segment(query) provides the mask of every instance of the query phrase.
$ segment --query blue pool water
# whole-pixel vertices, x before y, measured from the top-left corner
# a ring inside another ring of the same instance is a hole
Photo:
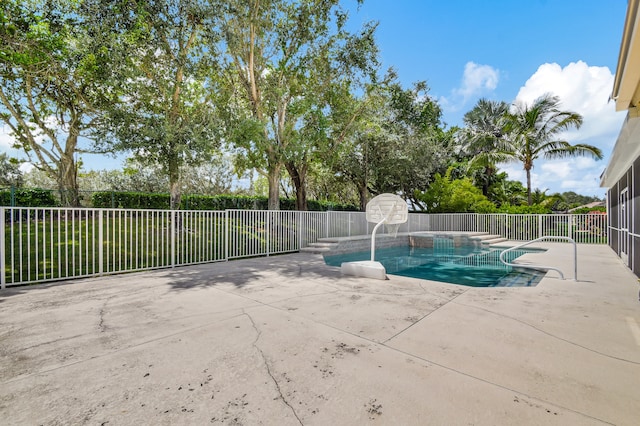
[[[502,250],[498,249],[485,249],[469,247],[445,247],[425,248],[403,246],[390,248],[376,249],[376,260],[383,264],[388,274],[404,276],[476,287],[515,286],[535,286],[547,272],[528,269],[522,269],[509,267],[500,262],[499,257]],[[324,255],[325,263],[332,266],[339,266],[344,262],[370,260],[370,251],[359,252],[336,255]],[[505,254],[505,258],[509,263],[519,256],[534,250],[515,250]]]

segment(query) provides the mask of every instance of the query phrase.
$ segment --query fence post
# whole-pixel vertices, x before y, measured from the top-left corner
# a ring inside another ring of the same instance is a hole
[[[325,238],[328,238],[329,236],[329,225],[330,215],[330,211],[326,211],[325,216],[326,214],[326,219],[325,234]]]
[[[304,212],[298,211],[296,212],[297,218],[297,219],[298,241],[298,249],[304,248],[303,247],[303,224]]]
[[[538,215],[538,228],[539,226],[538,238],[540,238],[544,236],[543,229],[543,215],[539,214],[541,215]]]
[[[99,242],[98,258],[99,266],[98,271],[99,275],[103,275],[104,245],[104,221],[103,216],[104,210],[98,210],[99,219],[98,221],[99,225],[99,229],[98,244]]]
[[[566,235],[570,238],[574,238],[572,237],[573,231],[572,233],[573,229],[574,218],[572,214],[569,214],[567,217],[567,222],[568,220],[567,227],[567,231],[568,235]]]
[[[6,287],[6,272],[5,263],[6,259],[5,246],[5,208],[0,206],[0,218],[2,218],[2,223],[0,227],[0,289],[4,290]],[[10,210],[12,215],[14,213]]]
[[[509,232],[510,227],[508,223],[506,222],[510,221],[510,219],[509,215],[505,213],[504,215],[503,213],[504,220],[503,224],[504,228],[504,232],[505,236],[507,239],[511,239],[511,235],[510,237]],[[497,232],[501,235],[503,234],[501,232]]]
[[[224,215],[225,231],[225,242],[224,240],[225,248],[225,256],[224,254],[225,261],[229,261],[229,227],[230,229],[229,222],[229,210],[225,209]]]
[[[176,228],[177,230],[176,223],[176,212],[175,210],[171,210],[171,267],[173,268],[175,267],[176,255]]]
[[[266,232],[266,256],[269,257],[270,251],[270,233],[271,235],[270,229],[270,225],[271,211],[268,210],[267,213],[265,230]]]

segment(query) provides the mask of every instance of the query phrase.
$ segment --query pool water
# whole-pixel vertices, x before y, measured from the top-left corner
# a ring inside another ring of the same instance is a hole
[[[477,287],[535,286],[547,272],[525,268],[514,268],[503,264],[499,259],[502,249],[488,249],[469,247],[444,247],[424,248],[404,246],[399,247],[376,249],[376,261],[381,263],[389,274]],[[370,260],[370,251],[359,252],[336,255],[325,255],[325,264],[333,266],[339,266],[344,262]],[[518,257],[535,250],[516,250],[508,252],[505,256],[506,261],[511,262]]]

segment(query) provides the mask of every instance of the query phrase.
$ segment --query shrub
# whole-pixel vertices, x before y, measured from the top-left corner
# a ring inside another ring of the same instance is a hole
[[[436,173],[434,180],[427,191],[416,195],[426,206],[427,213],[464,213],[468,212],[487,213],[491,213],[495,211],[495,205],[482,194],[481,190],[474,186],[470,179],[465,177],[460,179],[451,179],[449,170],[445,176]]]
[[[551,214],[552,212],[550,208],[538,204],[530,205],[518,205],[516,206],[508,204],[503,204],[498,210],[499,213],[518,214]]]
[[[106,192],[95,192],[92,196],[92,203],[95,208],[115,208],[138,209],[168,209],[170,205],[170,198],[169,194],[148,193],[140,192],[115,192],[110,191]]]
[[[57,202],[52,190],[36,189],[26,189],[18,188],[13,190],[13,201],[17,207],[55,207]],[[0,190],[0,205],[5,206],[12,206],[12,192],[10,189]]]
[[[602,206],[597,206],[595,207],[590,207],[592,208],[587,207],[579,208],[574,210],[569,213],[573,214],[586,214],[590,212],[606,212],[606,207]]]
[[[104,191],[93,193],[92,198],[93,206],[97,208],[157,209],[168,209],[170,205],[170,194],[165,194],[134,192],[122,192]],[[181,200],[180,208],[186,210],[225,210],[229,209],[250,210],[266,210],[268,206],[268,201],[267,197],[249,196],[223,195],[208,196],[204,195],[184,195]],[[346,205],[323,201],[308,200],[308,209],[312,211],[325,211],[329,210],[342,211],[357,211],[358,207],[351,205]],[[296,201],[292,199],[280,199],[280,209],[290,211],[295,210]]]

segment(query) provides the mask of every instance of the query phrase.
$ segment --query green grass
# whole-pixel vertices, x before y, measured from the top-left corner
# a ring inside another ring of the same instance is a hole
[[[172,252],[171,238],[172,229],[169,215],[155,216],[143,214],[132,216],[116,212],[104,218],[102,225],[102,243],[100,237],[100,222],[96,216],[72,218],[49,214],[45,217],[14,219],[13,224],[5,222],[5,255],[6,259],[4,271],[7,283],[49,280],[120,271],[128,271],[158,267],[171,266]],[[186,217],[175,230],[175,257],[177,263],[194,263],[224,259],[224,223],[220,220],[210,220],[199,217]],[[100,261],[100,245],[102,245],[102,261]]]
[[[99,215],[89,211],[75,211],[76,216],[72,216],[72,211],[45,210],[29,216],[14,216],[13,221],[5,220],[5,255],[4,275],[7,283],[33,282],[109,273],[166,267],[176,264],[190,264],[222,260],[227,258],[263,255],[268,248],[270,253],[289,251],[297,249],[297,225],[286,220],[280,221],[272,217],[268,223],[263,217],[245,218],[229,218],[229,237],[228,248],[225,242],[225,219],[219,215],[194,214],[187,212],[172,226],[170,212],[137,211],[132,213],[118,210],[106,212],[100,222]],[[175,241],[172,247],[172,232],[175,232]]]

